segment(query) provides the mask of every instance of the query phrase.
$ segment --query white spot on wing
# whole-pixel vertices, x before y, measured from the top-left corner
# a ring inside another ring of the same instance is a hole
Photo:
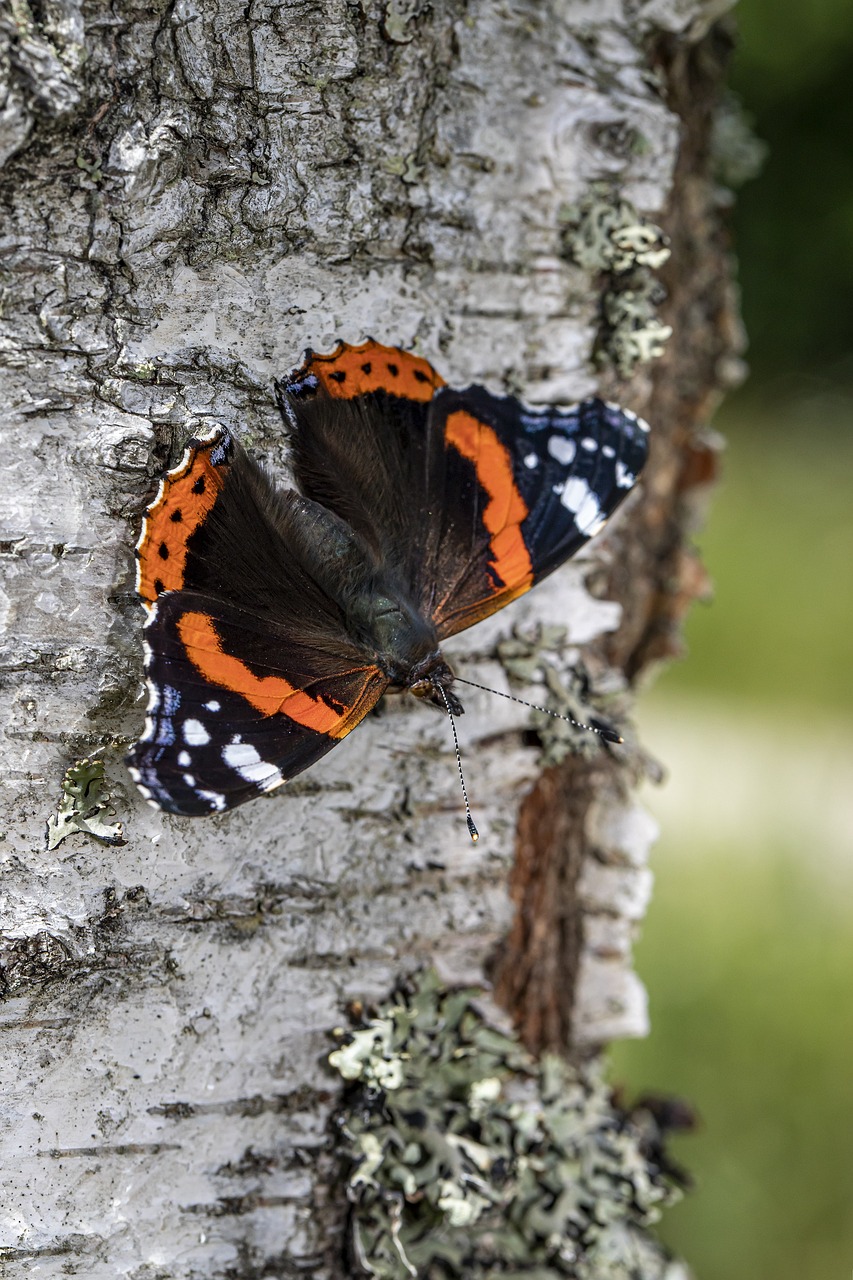
[[[534,469],[538,464],[539,459],[536,453],[530,453],[524,457],[524,465],[530,469]]]
[[[562,505],[574,514],[576,524],[581,531],[585,532],[595,524],[601,517],[600,507],[596,497],[585,480],[579,477],[572,477],[567,482],[561,499]]]
[[[217,712],[221,709],[221,705],[217,700],[212,700],[204,704],[206,710],[213,712]]]
[[[576,442],[564,436],[555,434],[550,437],[547,444],[548,451],[559,463],[568,464],[574,460],[576,452]]]
[[[634,484],[636,480],[636,476],[631,472],[619,458],[616,463],[616,477],[617,485],[621,488],[631,488]]]
[[[249,743],[233,742],[226,745],[222,751],[222,758],[227,765],[232,768],[245,780],[254,783],[265,790],[278,785],[283,781],[280,770],[270,763],[263,760],[254,746]]]
[[[612,446],[608,445],[604,445],[602,448],[602,453],[605,457],[609,458],[613,458],[615,455],[615,450]]]
[[[598,447],[597,441],[591,437],[585,437],[581,442],[581,447],[587,451],[595,451]]]
[[[204,725],[198,719],[187,719],[184,723],[182,731],[185,742],[192,746],[201,746],[207,744],[210,740],[210,736]]]
[[[213,808],[218,811],[223,811],[226,807],[226,799],[224,795],[210,791],[200,789],[197,793],[200,798],[208,800]]]
[[[191,765],[191,756],[189,752],[181,751],[177,757],[177,762],[180,767],[185,768]]]
[[[195,777],[187,773],[183,775],[183,781],[188,788],[195,789]]]

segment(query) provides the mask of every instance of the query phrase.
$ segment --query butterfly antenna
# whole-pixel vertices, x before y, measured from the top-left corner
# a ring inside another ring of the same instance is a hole
[[[579,729],[599,735],[603,740],[616,744],[624,744],[624,739],[614,731],[606,728],[587,724],[578,721],[571,716],[559,713],[549,708],[541,706],[463,678],[457,675],[455,679],[459,682],[496,695],[568,722]]]
[[[440,691],[450,720],[453,736],[458,769],[466,812],[466,819],[467,827],[473,843],[477,843],[479,839],[479,832],[473,820],[471,812],[463,774],[461,757],[454,717],[452,713],[445,689],[440,683],[435,685]]]

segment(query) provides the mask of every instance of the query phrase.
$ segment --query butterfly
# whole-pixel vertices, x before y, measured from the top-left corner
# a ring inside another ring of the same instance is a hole
[[[357,726],[385,692],[405,690],[454,714],[463,711],[439,643],[506,606],[567,560],[600,528],[635,485],[647,457],[648,427],[629,411],[593,398],[570,408],[530,408],[514,397],[494,395],[480,385],[451,389],[425,359],[370,340],[323,355],[307,350],[302,365],[275,386],[288,431],[295,488],[279,488],[224,425],[190,440],[179,464],[166,474],[146,514],[137,548],[137,591],[148,613],[143,639],[149,700],[146,728],[127,759],[132,775],[146,799],[171,814],[200,815],[225,811],[274,789],[312,765]]]

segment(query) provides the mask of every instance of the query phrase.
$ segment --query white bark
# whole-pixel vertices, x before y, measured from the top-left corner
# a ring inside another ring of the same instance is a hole
[[[324,1130],[336,1083],[322,1063],[346,1000],[385,994],[399,974],[429,959],[449,978],[482,978],[483,962],[512,921],[507,888],[518,803],[537,771],[536,753],[520,743],[526,710],[467,690],[460,737],[481,842],[473,848],[465,830],[447,721],[400,698],[284,791],[220,819],[173,820],[143,805],[120,760],[142,725],[141,612],[133,597],[133,549],[141,512],[171,449],[192,429],[223,420],[280,470],[285,450],[269,383],[312,347],[365,336],[420,349],[450,381],[520,389],[532,401],[572,401],[597,388],[588,361],[598,300],[589,275],[559,256],[559,212],[604,176],[653,218],[669,200],[679,129],[646,64],[645,40],[657,28],[694,39],[719,6],[701,1],[399,4],[184,0],[160,8],[16,0],[0,26],[7,83],[0,118],[5,174],[2,465],[4,807],[2,929],[13,992],[3,1009],[2,1239],[9,1275],[170,1276],[335,1275],[325,1252],[338,1209],[317,1210]],[[648,898],[649,820],[629,802],[603,802],[592,815],[580,892],[589,915],[576,999],[576,1047],[645,1031],[645,996],[629,965],[631,931]],[[516,623],[561,623],[578,646],[619,625],[619,605],[592,599],[583,578],[608,553],[602,546],[446,649],[472,679],[507,688],[492,645]],[[57,807],[64,768],[101,747],[126,844],[111,847],[77,835],[46,853],[45,820]],[[630,404],[641,409],[646,382],[636,379]],[[626,128],[645,145],[624,146]]]

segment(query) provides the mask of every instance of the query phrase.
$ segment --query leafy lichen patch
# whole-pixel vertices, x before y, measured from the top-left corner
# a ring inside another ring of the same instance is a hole
[[[337,1031],[340,1044],[329,1061],[348,1083],[337,1121],[351,1209],[349,1244],[361,1273],[389,1280],[487,1277],[594,1280],[664,1280],[670,1264],[648,1229],[663,1208],[680,1197],[677,1175],[661,1154],[660,1136],[615,1105],[597,1063],[578,1070],[554,1055],[535,1062],[513,1036],[491,1024],[480,1007],[481,991],[445,989],[434,970],[417,973],[353,1031]]]
[[[409,44],[415,37],[414,23],[424,7],[420,0],[386,0],[383,19],[381,24],[383,33],[390,42],[396,44]]]
[[[671,256],[668,241],[661,229],[638,213],[632,203],[606,187],[595,185],[581,205],[564,211],[563,249],[566,256],[588,271],[604,274],[599,323],[593,354],[596,364],[613,366],[620,376],[629,377],[636,366],[661,356],[672,329],[657,318],[656,309],[666,296],[654,273]]]
[[[541,744],[543,766],[557,765],[572,753],[592,758],[602,749],[599,736],[578,726],[585,725],[612,730],[623,722],[627,712],[624,681],[617,673],[602,673],[594,679],[586,665],[579,660],[577,648],[569,644],[567,628],[540,624],[531,629],[515,626],[512,633],[497,643],[497,656],[511,680],[528,685],[523,697],[530,702],[543,704],[555,715],[535,708],[531,713],[531,726]],[[567,716],[577,723],[562,718]]]
[[[123,843],[123,827],[121,822],[109,822],[115,815],[105,785],[103,760],[84,758],[76,762],[66,771],[62,784],[62,797],[56,813],[47,819],[47,848],[52,851],[70,834],[80,832],[111,844]]]

